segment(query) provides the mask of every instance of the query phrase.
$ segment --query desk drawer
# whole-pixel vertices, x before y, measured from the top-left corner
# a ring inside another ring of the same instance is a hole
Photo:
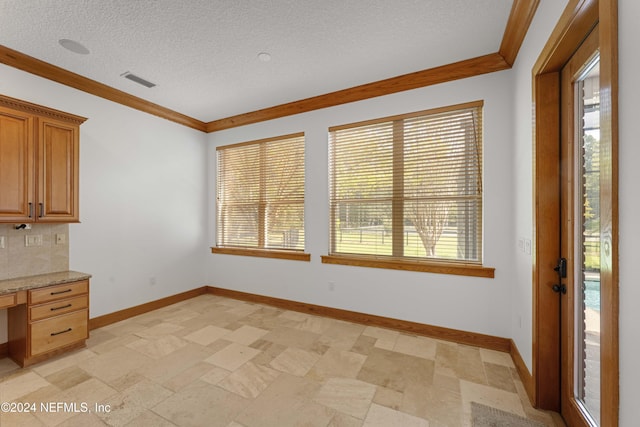
[[[47,287],[29,291],[29,304],[33,305],[45,302],[53,301],[61,299],[64,299],[82,294],[87,293],[89,284],[88,280]]]
[[[88,308],[88,295],[85,294],[77,297],[60,300],[55,301],[39,305],[29,307],[29,317],[31,321],[34,321],[50,317],[64,314],[81,309]]]
[[[0,295],[0,309],[2,309],[14,306],[17,304],[17,297],[16,293],[10,293],[12,294]]]
[[[88,309],[83,310],[31,323],[30,325],[31,333],[31,356],[33,356],[53,350],[83,340],[87,338],[87,325]]]

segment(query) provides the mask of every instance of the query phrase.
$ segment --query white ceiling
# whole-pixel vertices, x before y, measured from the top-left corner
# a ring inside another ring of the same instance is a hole
[[[152,102],[206,122],[310,97],[495,52],[499,49],[513,0],[0,0],[0,44]],[[58,45],[60,38],[79,41],[91,51],[88,55],[75,54]],[[149,89],[121,77],[127,70],[158,85]],[[262,62],[256,56],[261,52],[271,53],[272,61]]]

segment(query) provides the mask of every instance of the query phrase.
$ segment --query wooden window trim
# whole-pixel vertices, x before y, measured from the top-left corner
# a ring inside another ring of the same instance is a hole
[[[298,251],[288,251],[272,249],[235,248],[227,247],[211,247],[211,253],[216,254],[234,255],[243,256],[260,257],[265,258],[280,259],[310,262],[310,254]]]
[[[484,100],[477,100],[469,102],[462,103],[429,109],[417,111],[414,112],[383,117],[351,123],[329,127],[329,132],[365,126],[375,124],[392,122],[407,119],[419,117],[427,115],[443,113],[484,106]]]
[[[491,278],[495,278],[495,268],[472,264],[449,262],[423,261],[404,259],[394,259],[390,257],[361,256],[347,255],[327,255],[321,257],[322,263],[329,264],[388,269],[445,274],[475,277]]]
[[[294,133],[265,138],[225,145],[221,145],[216,147],[216,151],[219,151],[227,149],[234,148],[251,145],[260,144],[287,139],[302,137],[306,136],[304,132],[297,132]]]

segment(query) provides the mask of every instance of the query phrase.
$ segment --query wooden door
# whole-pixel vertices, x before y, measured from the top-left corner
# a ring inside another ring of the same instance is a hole
[[[54,222],[78,222],[79,146],[79,130],[78,126],[46,118],[40,118],[38,129],[38,196],[37,216],[39,221]]]
[[[601,349],[600,336],[601,310],[600,287],[600,248],[602,240],[600,222],[600,132],[599,47],[597,26],[561,70],[561,145],[560,149],[561,183],[560,251],[563,258],[558,267],[558,285],[554,288],[560,296],[561,378],[561,413],[571,426],[599,426],[601,418],[600,402],[601,388]]]
[[[33,118],[29,114],[0,107],[0,222],[33,222],[35,205],[34,182],[34,168]]]

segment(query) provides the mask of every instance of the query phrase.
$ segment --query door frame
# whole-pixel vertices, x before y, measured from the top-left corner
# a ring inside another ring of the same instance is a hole
[[[601,349],[601,425],[618,426],[619,383],[618,308],[618,79],[617,0],[570,0],[532,70],[533,82],[534,135],[533,140],[533,332],[532,355],[533,360],[531,397],[535,407],[560,412],[560,299],[550,288],[557,282],[557,273],[553,270],[560,255],[560,238],[548,238],[560,234],[560,72],[562,68],[596,24],[600,24],[599,43],[600,47],[601,165],[601,226],[604,234],[601,244],[601,296],[602,300]]]

